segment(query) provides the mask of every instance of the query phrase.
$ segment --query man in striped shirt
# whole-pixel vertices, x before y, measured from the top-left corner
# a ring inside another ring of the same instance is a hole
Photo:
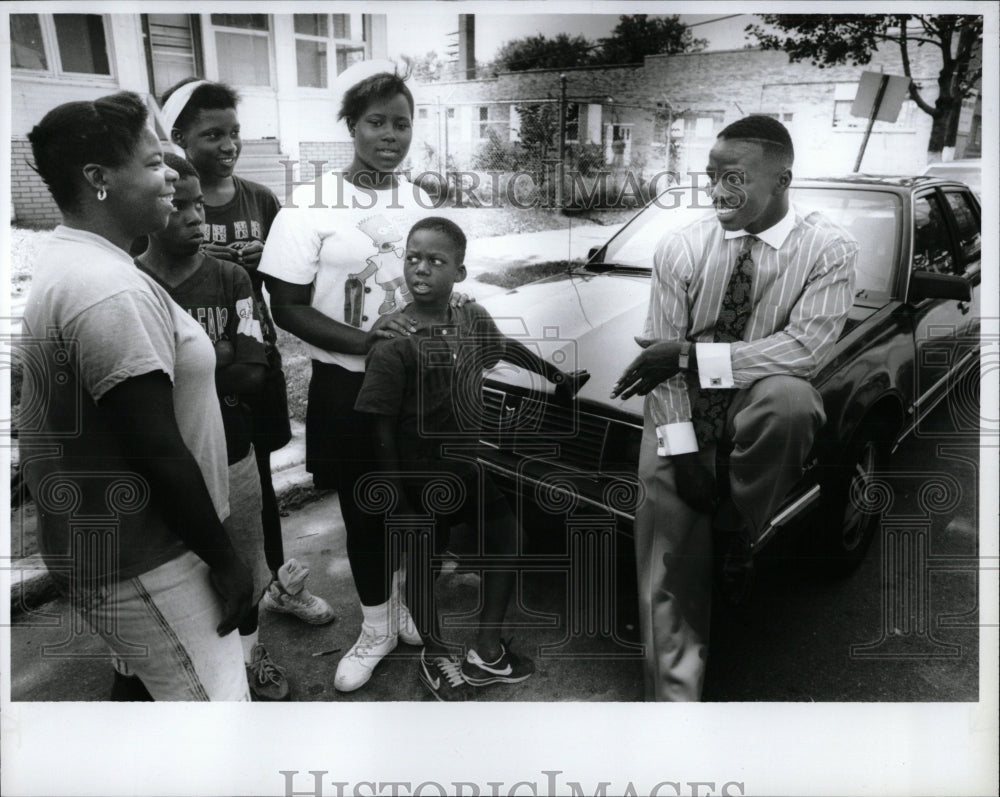
[[[852,301],[857,242],[822,215],[790,207],[787,190],[792,178],[793,146],[787,129],[771,117],[749,116],[722,130],[708,158],[715,212],[660,240],[655,255],[649,310],[643,337],[635,339],[643,349],[616,384],[612,396],[646,395],[639,475],[644,488],[635,520],[641,626],[646,652],[646,697],[659,700],[698,700],[701,695],[707,651],[711,599],[713,530],[727,548],[721,585],[734,603],[746,597],[752,565],[749,549],[802,472],[802,466],[825,419],[821,397],[808,381],[839,336]],[[721,451],[729,473],[716,484],[716,455]]]

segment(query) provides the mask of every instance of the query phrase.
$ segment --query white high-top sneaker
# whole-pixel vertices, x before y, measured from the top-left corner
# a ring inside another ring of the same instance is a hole
[[[391,627],[389,619],[391,602],[387,602],[377,606],[361,606],[364,617],[360,635],[355,643],[342,658],[338,664],[334,680],[334,686],[338,691],[349,692],[358,689],[368,682],[376,665],[387,655],[394,650],[398,643],[397,633]]]

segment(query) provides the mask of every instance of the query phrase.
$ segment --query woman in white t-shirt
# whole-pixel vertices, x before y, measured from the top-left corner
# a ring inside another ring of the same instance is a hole
[[[399,639],[414,645],[422,642],[400,597],[396,575],[388,555],[383,516],[357,504],[354,487],[366,473],[377,470],[370,419],[353,408],[364,378],[365,354],[376,341],[415,330],[410,320],[396,313],[408,302],[403,276],[405,240],[410,225],[436,207],[428,195],[395,170],[407,155],[412,137],[413,99],[403,77],[365,61],[340,75],[346,89],[339,117],[345,121],[354,143],[354,157],[346,169],[325,174],[318,183],[301,185],[273,223],[258,270],[266,279],[275,323],[304,341],[313,360],[306,421],[306,464],[317,488],[337,488],[347,533],[347,552],[363,612],[361,636],[338,664],[334,685],[339,691],[353,691],[367,683],[376,664],[396,646]]]
[[[112,699],[137,697],[145,691],[157,700],[250,700],[239,638],[231,632],[250,605],[253,581],[221,524],[229,512],[226,446],[215,383],[216,353],[201,327],[154,280],[136,268],[127,250],[134,239],[167,226],[177,173],[164,164],[160,142],[146,125],[148,109],[139,95],[123,92],[89,102],[69,102],[50,111],[29,133],[35,166],[59,207],[63,219],[37,257],[22,324],[25,370],[18,420],[25,478],[38,509],[40,550],[54,582],[69,593],[73,606],[110,647],[118,675]],[[121,677],[138,675],[144,691]]]

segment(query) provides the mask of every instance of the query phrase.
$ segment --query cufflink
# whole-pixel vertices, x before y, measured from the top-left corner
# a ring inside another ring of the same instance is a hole
[[[722,387],[722,381],[721,377],[710,377],[710,387]]]

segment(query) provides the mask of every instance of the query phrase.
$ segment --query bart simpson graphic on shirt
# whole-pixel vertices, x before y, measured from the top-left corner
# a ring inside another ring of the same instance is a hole
[[[403,260],[405,249],[394,244],[403,240],[403,235],[391,221],[382,215],[377,215],[362,220],[357,227],[371,239],[376,249],[375,254],[366,258],[366,267],[360,272],[348,275],[345,314],[346,321],[355,326],[360,326],[363,285],[368,278],[374,276],[376,282],[385,292],[384,300],[377,310],[380,316],[396,311],[398,305],[396,297],[397,290],[404,303],[409,300],[409,294],[405,286],[403,274]]]

